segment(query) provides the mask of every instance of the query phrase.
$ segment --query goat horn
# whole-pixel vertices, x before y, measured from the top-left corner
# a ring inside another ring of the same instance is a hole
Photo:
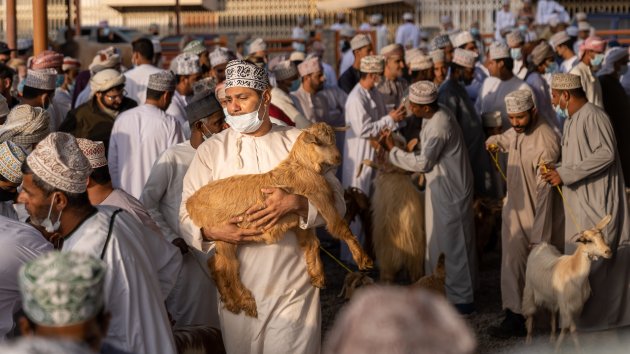
[[[341,127],[332,127],[333,129],[333,131],[338,132],[344,132],[348,130],[349,128],[349,126],[343,126]]]

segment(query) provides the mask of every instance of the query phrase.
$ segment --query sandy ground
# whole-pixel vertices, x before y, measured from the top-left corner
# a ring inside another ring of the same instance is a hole
[[[479,273],[479,288],[475,295],[477,312],[465,320],[474,331],[478,342],[477,353],[481,354],[492,353],[537,353],[554,353],[553,346],[549,342],[549,326],[546,318],[541,318],[536,321],[534,332],[534,340],[532,346],[526,346],[524,338],[519,338],[508,340],[499,340],[487,335],[487,329],[491,326],[497,325],[502,319],[503,315],[501,308],[500,287],[500,253],[498,248],[484,254]],[[338,312],[346,303],[337,296],[342,286],[346,271],[321,251],[321,256],[325,267],[327,287],[321,291],[322,315],[322,333],[324,338],[332,326]],[[580,333],[579,338],[583,354],[596,353],[609,354],[622,353],[626,354],[630,353],[630,328],[623,331],[611,331],[592,334],[586,333]],[[570,336],[567,336],[560,353],[572,353],[576,351]],[[336,256],[340,255],[336,244],[324,241],[322,245]],[[378,278],[376,270],[370,274],[374,279]]]

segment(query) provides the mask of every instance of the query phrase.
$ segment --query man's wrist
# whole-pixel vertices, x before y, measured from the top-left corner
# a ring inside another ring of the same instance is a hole
[[[200,230],[201,236],[203,241],[210,242],[215,240],[205,232],[203,227],[201,227]]]

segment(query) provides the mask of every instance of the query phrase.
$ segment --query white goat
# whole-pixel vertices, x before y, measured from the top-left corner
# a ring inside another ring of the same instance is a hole
[[[611,215],[607,215],[593,228],[576,235],[574,241],[579,244],[573,255],[561,255],[556,248],[547,243],[542,243],[534,248],[528,256],[522,306],[523,314],[526,318],[527,336],[526,343],[531,343],[532,337],[533,317],[538,307],[545,307],[551,311],[551,342],[555,341],[556,327],[556,313],[560,312],[561,330],[555,349],[558,350],[563,340],[567,327],[570,331],[575,345],[579,350],[579,343],[577,338],[575,321],[581,312],[584,304],[590,296],[590,285],[588,279],[592,260],[596,260],[600,257],[609,258],[613,256],[600,231],[611,221]]]

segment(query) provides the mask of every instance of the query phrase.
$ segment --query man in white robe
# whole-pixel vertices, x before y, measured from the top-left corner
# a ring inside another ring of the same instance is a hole
[[[108,206],[93,207],[90,203],[86,192],[87,180],[91,170],[89,162],[79,148],[74,137],[66,133],[50,133],[28,157],[24,166],[23,188],[18,200],[25,204],[31,223],[38,226],[61,247],[62,251],[72,251],[90,254],[103,260],[107,266],[105,278],[105,307],[110,311],[112,316],[106,342],[123,350],[141,354],[164,353],[172,354],[176,352],[170,324],[167,315],[154,262],[145,241],[139,236],[152,233],[127,213]]]
[[[176,75],[176,88],[170,105],[166,111],[167,114],[175,118],[180,125],[184,139],[187,140],[190,138],[190,128],[186,115],[187,97],[191,97],[193,93],[193,84],[202,78],[202,70],[198,56],[191,53],[182,53],[173,59],[170,66],[170,70]]]
[[[583,89],[589,102],[598,107],[603,108],[602,88],[598,78],[593,74],[600,68],[603,63],[606,46],[606,42],[599,37],[595,36],[591,36],[584,41],[580,51],[580,62],[568,73],[575,75],[580,76]]]
[[[276,87],[271,88],[270,118],[274,118],[282,121],[286,125],[294,126],[301,129],[310,126],[311,124],[298,109],[291,95],[290,90],[293,82],[299,78],[298,71],[294,63],[288,60],[284,60],[276,65],[273,70],[276,81]]]
[[[527,62],[525,55],[525,53],[523,53],[525,40],[520,30],[517,29],[508,33],[506,36],[506,40],[507,44],[510,48],[510,55],[512,58],[514,63],[512,71],[515,76],[524,81],[528,71]]]
[[[404,12],[403,17],[404,23],[400,25],[397,29],[395,39],[395,43],[402,45],[406,49],[417,48],[419,44],[419,28],[415,25],[414,20],[414,15],[409,12]]]
[[[144,238],[155,263],[164,299],[171,293],[179,274],[182,263],[182,259],[179,253],[179,249],[165,239],[160,229],[150,216],[146,210],[138,200],[122,190],[113,188],[105,154],[105,148],[103,142],[95,142],[87,139],[77,138],[77,144],[90,163],[93,170],[88,179],[87,192],[91,205],[106,205],[119,208],[129,213],[140,223],[154,233],[147,235],[137,235]]]
[[[473,178],[471,166],[461,130],[450,112],[437,104],[438,90],[434,83],[427,81],[420,81],[410,86],[409,94],[410,106],[415,117],[425,119],[419,138],[421,146],[419,152],[407,152],[395,147],[391,133],[385,133],[389,159],[395,165],[406,170],[424,173],[427,181],[425,193],[425,215],[427,242],[427,260],[425,269],[431,270],[435,269],[439,255],[444,252],[446,272],[445,289],[448,300],[464,315],[474,312],[474,290],[476,274],[476,261],[474,235],[474,222],[472,206],[473,190]]]
[[[0,215],[0,268],[2,271],[0,278],[0,343],[4,340],[6,335],[10,333],[14,327],[13,316],[21,307],[21,301],[20,292],[18,284],[18,272],[21,266],[27,262],[36,258],[40,255],[53,250],[52,244],[47,241],[39,231],[32,226]]]
[[[344,188],[357,187],[367,195],[371,196],[372,183],[374,176],[374,170],[370,167],[364,166],[359,174],[359,168],[364,160],[374,160],[376,151],[370,146],[370,138],[376,138],[383,129],[396,130],[399,124],[406,116],[405,106],[401,106],[388,113],[381,93],[376,89],[377,83],[381,80],[384,69],[384,59],[379,56],[367,56],[362,59],[360,68],[361,78],[358,84],[351,91],[346,102],[345,111],[345,117],[346,125],[350,127],[346,132],[346,141],[343,154],[342,175],[342,184]],[[361,243],[365,242],[363,226],[359,220],[355,220],[350,225],[353,232],[359,239]],[[346,245],[342,245],[342,252],[341,256],[344,261],[353,262]]]
[[[510,7],[510,0],[502,0],[502,9],[496,12],[495,29],[495,40],[498,41],[504,40],[503,39],[500,33],[506,29],[512,28],[516,26],[516,19],[515,14],[511,12]]]
[[[154,164],[140,199],[152,217],[157,223],[168,241],[179,245],[183,244],[187,250],[183,255],[183,263],[180,275],[181,281],[176,286],[171,297],[167,301],[167,307],[175,322],[175,327],[203,324],[218,328],[220,327],[217,304],[216,288],[206,265],[209,255],[195,248],[188,246],[181,236],[179,220],[179,208],[181,203],[183,179],[194,157],[196,149],[206,140],[226,128],[222,108],[212,92],[202,92],[195,95],[186,109],[191,128],[191,139],[173,146],[166,150]],[[190,296],[190,294],[204,294],[204,296]]]
[[[165,71],[151,75],[148,85],[146,103],[140,106],[121,113],[116,120],[112,129],[108,156],[110,173],[114,187],[122,189],[136,198],[140,197],[151,168],[161,153],[173,145],[182,142],[183,138],[179,123],[171,116],[165,113],[165,109],[170,105],[175,87],[175,76]]]
[[[269,121],[267,107],[270,101],[269,80],[265,71],[248,62],[234,60],[227,65],[226,92],[228,115],[226,121],[232,127],[216,135],[199,146],[183,182],[182,204],[180,210],[181,231],[188,243],[200,250],[207,251],[213,247],[212,240],[217,240],[239,243],[238,255],[241,281],[255,296],[259,318],[251,318],[242,313],[237,315],[220,306],[221,333],[228,353],[319,353],[321,336],[319,291],[310,284],[302,251],[292,230],[288,232],[275,244],[259,244],[245,243],[251,236],[261,234],[257,229],[241,229],[231,222],[202,232],[199,226],[192,223],[186,209],[186,201],[194,193],[209,182],[237,175],[268,172],[286,157],[301,132],[296,128],[274,126]],[[304,197],[288,194],[279,189],[271,188],[262,190],[267,195],[266,208],[258,211],[250,210],[250,217],[259,227],[268,226],[273,218],[293,212],[301,216],[300,227],[306,229],[319,225],[321,221],[317,211]],[[342,213],[345,208],[339,183],[330,172],[325,175],[335,192],[337,210]]]
[[[383,78],[377,86],[377,90],[382,94],[387,111],[398,108],[400,105],[405,92],[407,91],[408,85],[407,81],[403,79],[403,71],[405,67],[404,58],[404,48],[398,44],[392,44],[382,49],[379,54],[385,57],[385,65],[383,74]]]
[[[522,315],[521,305],[525,283],[525,272],[529,249],[542,242],[550,243],[561,249],[565,248],[563,236],[564,222],[560,195],[540,177],[544,170],[538,165],[542,163],[554,165],[560,156],[560,148],[559,137],[547,122],[547,117],[538,114],[531,91],[521,90],[508,94],[505,100],[512,127],[502,134],[489,137],[486,141],[486,147],[492,154],[498,151],[508,153],[507,180],[507,197],[503,208],[501,237],[502,241],[501,284],[502,307],[505,311],[505,318],[499,326],[489,328],[490,335],[499,338],[523,337],[526,333],[525,319]]]
[[[490,46],[488,59],[486,65],[491,76],[485,79],[475,104],[475,108],[481,117],[486,113],[494,112],[498,111],[501,112],[503,130],[507,130],[511,127],[503,99],[508,93],[522,89],[531,90],[531,88],[522,80],[513,75],[513,66],[514,62],[510,54],[508,46],[502,43],[495,42]]]
[[[579,59],[573,50],[573,44],[574,40],[568,35],[566,31],[559,31],[549,38],[549,43],[558,56],[563,60],[560,66],[560,72],[565,73],[569,73],[579,61]]]
[[[146,89],[151,75],[163,71],[153,65],[154,49],[151,40],[147,38],[140,38],[132,43],[132,63],[135,67],[123,73],[127,79],[125,88],[127,92],[127,97],[128,97],[136,101],[139,106],[144,104],[146,99]]]
[[[612,219],[602,231],[604,239],[614,253],[611,259],[601,259],[592,262],[589,278],[591,293],[577,322],[578,330],[602,330],[630,325],[630,309],[627,305],[630,301],[630,219],[624,186],[623,175],[615,135],[609,118],[604,111],[587,100],[579,77],[571,74],[557,74],[552,76],[552,104],[560,109],[567,116],[562,139],[561,163],[554,169],[543,175],[544,179],[553,185],[561,185],[565,200],[565,254],[573,254],[577,246],[573,240],[575,235],[598,224],[607,215],[611,215]]]

